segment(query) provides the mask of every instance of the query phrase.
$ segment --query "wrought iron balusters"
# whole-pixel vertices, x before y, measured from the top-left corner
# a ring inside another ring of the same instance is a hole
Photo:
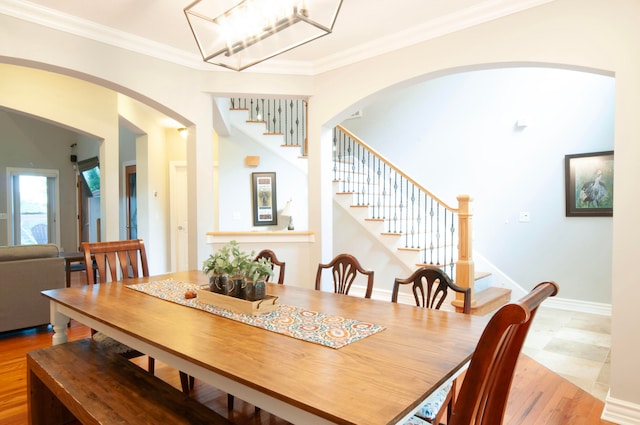
[[[401,235],[403,248],[419,250],[422,263],[446,267],[448,272],[453,275],[458,253],[458,246],[456,230],[457,218],[457,210],[447,206],[402,173],[388,161],[335,127],[333,136],[334,179],[339,182],[341,192],[354,194],[354,205],[369,207],[369,218],[384,219],[385,233]]]

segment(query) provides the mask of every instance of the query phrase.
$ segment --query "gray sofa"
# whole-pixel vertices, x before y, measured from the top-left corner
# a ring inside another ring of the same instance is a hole
[[[41,294],[42,290],[58,288],[64,288],[66,284],[65,261],[59,255],[58,246],[51,244],[44,244],[40,245],[28,245],[5,247],[0,247],[0,332],[32,327],[50,323],[50,311],[48,299]]]

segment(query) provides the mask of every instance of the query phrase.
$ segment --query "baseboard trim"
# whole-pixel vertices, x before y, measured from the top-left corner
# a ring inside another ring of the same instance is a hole
[[[544,307],[554,308],[563,310],[587,313],[607,316],[611,316],[611,304],[600,303],[554,297],[552,298],[548,298],[543,304]]]
[[[606,397],[604,410],[601,416],[601,419],[613,422],[622,425],[640,425],[640,405],[611,397],[609,392]]]
[[[545,300],[542,306],[562,310],[580,312],[607,316],[611,317],[611,305],[609,304],[584,301],[553,297]],[[380,300],[390,301],[391,297],[391,290],[379,289],[374,288],[372,298]],[[411,305],[415,302],[412,295],[403,293],[399,293],[398,302]],[[351,288],[354,294],[364,294],[364,287],[355,285]],[[512,301],[515,300],[512,293]]]

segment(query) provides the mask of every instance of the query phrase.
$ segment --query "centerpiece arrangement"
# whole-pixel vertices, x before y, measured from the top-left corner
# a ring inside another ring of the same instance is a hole
[[[275,308],[276,297],[271,297],[266,294],[266,280],[273,275],[273,266],[270,259],[264,258],[254,259],[255,251],[247,252],[242,250],[236,241],[232,241],[213,253],[203,263],[202,271],[209,276],[209,291],[199,291],[201,295],[201,301],[249,314],[254,314],[261,307],[262,301],[271,300],[268,304]],[[262,306],[264,312],[266,306]]]

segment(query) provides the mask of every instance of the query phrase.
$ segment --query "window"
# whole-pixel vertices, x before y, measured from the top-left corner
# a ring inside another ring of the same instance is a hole
[[[12,241],[12,245],[21,245],[51,243],[58,243],[57,217],[58,213],[57,197],[58,189],[58,170],[42,170],[14,169],[8,168],[9,180],[11,185],[9,193],[10,217]]]

